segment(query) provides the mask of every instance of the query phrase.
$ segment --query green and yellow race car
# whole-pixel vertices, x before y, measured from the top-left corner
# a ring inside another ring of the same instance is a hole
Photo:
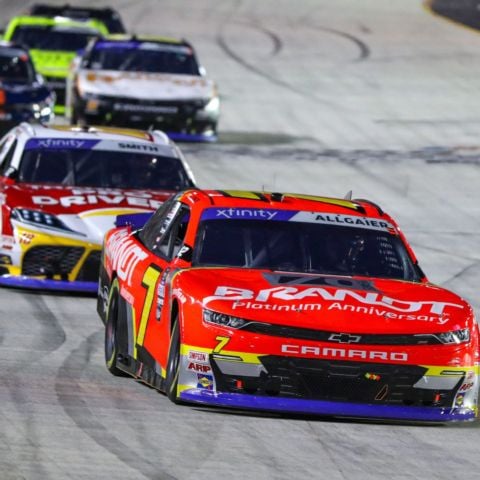
[[[28,48],[36,69],[40,74],[44,76],[47,84],[56,94],[55,114],[65,114],[65,94],[66,80],[70,66],[77,53],[85,47],[90,38],[97,36],[103,36],[109,33],[105,24],[98,20],[92,19],[81,21],[77,21],[61,17],[52,18],[36,16],[18,16],[11,19],[5,31],[3,39],[15,42]]]

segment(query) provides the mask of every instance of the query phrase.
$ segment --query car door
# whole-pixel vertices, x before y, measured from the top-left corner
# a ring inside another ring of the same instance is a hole
[[[158,370],[165,367],[170,337],[170,330],[168,297],[169,291],[168,282],[170,277],[173,273],[172,264],[182,248],[189,216],[189,207],[176,200],[169,202],[154,215],[137,237],[142,246],[148,253],[147,261],[141,263],[141,268],[137,268],[132,276],[132,286],[135,293],[134,324],[135,335],[134,358]]]

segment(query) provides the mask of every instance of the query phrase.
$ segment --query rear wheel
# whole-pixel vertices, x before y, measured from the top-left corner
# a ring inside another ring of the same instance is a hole
[[[112,375],[117,376],[127,376],[124,372],[118,369],[116,365],[116,361],[118,353],[118,339],[117,334],[119,323],[119,294],[118,281],[116,278],[112,283],[110,290],[107,313],[105,332],[105,359],[107,368]]]
[[[178,397],[177,391],[178,387],[178,381],[180,362],[180,336],[178,314],[174,321],[173,329],[171,335],[170,347],[167,364],[166,381],[166,393],[168,398],[175,403],[181,403]]]

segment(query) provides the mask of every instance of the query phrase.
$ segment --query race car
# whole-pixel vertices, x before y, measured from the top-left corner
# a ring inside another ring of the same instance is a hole
[[[166,394],[172,402],[267,411],[422,422],[443,422],[473,419],[477,416],[479,333],[471,306],[457,295],[428,281],[397,223],[376,204],[366,201],[272,192],[209,191],[190,189],[171,198],[145,222],[145,216],[127,215],[118,219],[118,227],[107,233],[104,242],[97,309],[105,325],[105,363],[112,375],[132,375]]]
[[[92,19],[85,21],[76,21],[61,17],[52,18],[35,16],[16,16],[9,22],[3,36],[4,40],[11,41],[27,47],[36,69],[45,79],[49,88],[55,91],[56,96],[55,113],[64,115],[65,107],[65,94],[66,78],[69,71],[70,65],[80,50],[84,49],[90,38],[108,34],[108,30],[102,22]]]
[[[24,121],[33,121],[48,122],[53,116],[53,108],[55,96],[46,85],[42,77],[36,73],[35,69],[27,50],[20,46],[7,42],[0,42],[0,133],[4,133],[13,126]]]
[[[104,233],[114,226],[117,215],[123,213],[152,212],[175,192],[194,185],[193,176],[178,147],[160,131],[147,132],[109,128],[87,128],[34,126],[23,123],[6,134],[0,141],[0,285],[17,287],[97,293],[100,255]]]
[[[65,17],[76,20],[84,20],[95,19],[101,21],[107,28],[110,33],[126,33],[120,14],[115,10],[109,7],[99,7],[73,6],[69,4],[58,5],[44,4],[33,4],[30,8],[28,14],[32,16],[55,17]]]
[[[173,140],[215,141],[219,111],[219,98],[215,84],[205,76],[204,70],[198,63],[193,48],[189,43],[171,39],[118,35],[93,40],[86,49],[81,59],[77,60],[67,83],[67,113],[72,123],[102,124],[143,128],[153,127],[163,129]]]

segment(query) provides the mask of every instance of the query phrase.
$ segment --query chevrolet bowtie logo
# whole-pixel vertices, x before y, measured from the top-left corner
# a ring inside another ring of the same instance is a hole
[[[357,343],[361,340],[361,336],[357,335],[352,335],[344,333],[341,333],[337,334],[331,334],[328,338],[329,341],[332,341],[340,343]]]

